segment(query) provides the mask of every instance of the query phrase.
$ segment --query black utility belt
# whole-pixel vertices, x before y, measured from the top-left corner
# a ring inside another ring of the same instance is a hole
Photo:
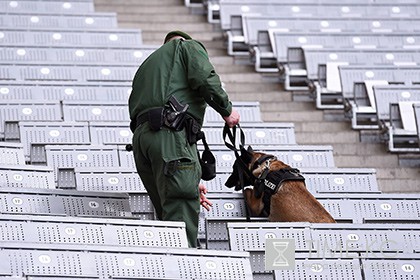
[[[186,128],[187,138],[188,141],[191,145],[196,143],[204,137],[204,134],[201,130],[201,125],[194,117],[187,113],[177,114],[169,109],[164,107],[162,108],[155,108],[151,109],[145,113],[141,114],[137,116],[135,124],[131,123],[130,126],[133,132],[133,133],[138,126],[148,123],[151,130],[154,131],[158,131],[165,127],[175,131],[180,131]]]
[[[202,179],[208,181],[213,179],[216,175],[215,157],[211,152],[209,147],[206,141],[204,132],[201,129],[200,123],[193,117],[187,113],[175,114],[166,108],[156,108],[151,110],[138,116],[137,116],[135,125],[133,125],[133,121],[130,125],[133,131],[139,126],[145,124],[147,121],[152,131],[158,131],[165,127],[177,131],[183,130],[185,128],[187,140],[190,145],[196,144],[201,139],[205,148],[200,159],[199,153],[198,156],[202,172]]]

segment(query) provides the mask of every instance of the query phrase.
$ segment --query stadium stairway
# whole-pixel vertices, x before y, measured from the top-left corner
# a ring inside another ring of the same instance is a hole
[[[194,38],[203,42],[209,52],[210,58],[221,77],[227,91],[233,101],[259,101],[263,120],[269,122],[293,122],[295,126],[296,142],[301,145],[332,145],[334,152],[334,159],[336,167],[350,167],[375,168],[379,187],[382,192],[420,192],[420,172],[418,167],[420,163],[420,158],[412,155],[398,155],[387,152],[384,143],[376,143],[374,136],[356,131],[352,131],[350,122],[344,119],[343,113],[339,111],[321,111],[316,109],[313,101],[306,92],[293,92],[285,91],[275,75],[263,75],[255,72],[253,67],[245,61],[227,55],[223,35],[218,26],[207,23],[206,17],[185,7],[183,0],[162,0],[158,1],[138,0],[95,0],[95,11],[100,12],[116,12],[118,16],[118,23],[119,27],[142,29],[143,44],[160,45],[167,32],[178,29],[185,31]]]

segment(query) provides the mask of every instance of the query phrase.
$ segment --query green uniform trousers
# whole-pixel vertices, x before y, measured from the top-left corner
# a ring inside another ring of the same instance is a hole
[[[187,141],[185,130],[179,131],[174,131],[164,127],[157,132],[150,130],[148,122],[137,128],[133,136],[133,150],[137,170],[142,181],[154,206],[158,219],[166,221],[185,221],[189,247],[197,247],[198,224],[200,208],[199,191],[198,187],[201,176],[201,168],[198,157],[196,144],[190,145]]]

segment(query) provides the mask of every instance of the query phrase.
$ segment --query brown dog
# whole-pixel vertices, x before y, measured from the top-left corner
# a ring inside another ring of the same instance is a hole
[[[236,189],[244,188],[244,197],[251,216],[262,216],[265,212],[270,222],[299,222],[322,223],[335,223],[334,219],[328,212],[307,189],[304,182],[304,178],[288,165],[272,156],[271,157],[259,152],[255,152],[249,147],[247,151],[243,149],[241,156],[234,164],[234,171],[226,183],[226,186],[231,187],[235,186]],[[271,173],[279,171],[282,173],[290,173],[292,174],[277,186],[266,180],[264,181],[260,179]],[[248,171],[244,172],[238,169],[248,167]],[[241,180],[239,174],[242,174],[247,178]],[[267,192],[267,186],[271,187]],[[242,161],[240,165],[238,161]],[[266,204],[270,205],[268,208]]]

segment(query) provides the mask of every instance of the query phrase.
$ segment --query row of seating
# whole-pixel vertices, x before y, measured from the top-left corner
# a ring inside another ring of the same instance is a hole
[[[403,100],[386,102],[380,99],[382,109],[386,107],[388,114],[393,107],[393,122],[378,119],[374,91],[376,86],[399,85],[409,88],[405,92],[418,83],[419,38],[418,20],[419,4],[412,1],[402,1],[398,3],[376,2],[360,2],[345,3],[334,1],[306,1],[295,3],[279,0],[258,3],[253,1],[220,0],[208,2],[209,14],[215,6],[220,13],[220,21],[216,22],[227,36],[228,54],[236,56],[249,56],[255,65],[256,72],[278,72],[286,90],[309,90],[318,109],[344,109],[344,115],[351,121],[353,129],[360,130],[381,128],[378,139],[386,143],[390,152],[420,152],[420,134],[417,130],[415,110],[417,99],[411,95]]]
[[[0,253],[5,265],[0,266],[2,275],[23,275],[59,277],[73,277],[77,279],[80,277],[106,279],[204,279],[252,279],[252,274],[249,264],[249,254],[245,252],[227,252],[200,250],[195,249],[146,247],[141,248],[104,246],[90,250],[86,247],[63,244],[54,244],[54,249],[49,245],[37,244],[37,246],[11,242],[9,243],[0,243],[2,249]],[[32,265],[24,265],[29,262]]]
[[[390,114],[390,104],[402,101],[415,101],[417,88],[416,63],[418,56],[418,27],[409,23],[417,21],[418,2],[414,1],[326,1],[309,0],[301,1],[274,0],[258,1],[221,0],[193,1],[186,1],[192,8],[200,2],[207,8],[208,21],[217,25],[227,37],[228,54],[239,56],[248,55],[257,66],[256,70],[262,72],[278,72],[282,75],[280,79],[288,90],[311,90],[318,108],[346,109],[345,115],[351,118],[354,108],[367,107],[356,113],[358,125],[389,126],[390,122],[401,122]],[[325,178],[319,173],[305,175],[307,187],[334,217],[338,224],[268,223],[266,218],[246,218],[246,207],[240,194],[219,194],[211,196],[214,212],[203,212],[205,224],[200,223],[200,237],[206,240],[208,249],[249,251],[254,279],[415,279],[419,276],[416,270],[420,264],[418,243],[419,233],[418,195],[397,194],[351,193],[348,181],[344,184],[347,193],[338,195],[330,188],[324,193],[319,189],[311,189],[312,179]],[[294,269],[265,269],[269,256],[265,250],[270,240],[295,243],[296,253],[289,260],[294,263]],[[354,75],[341,69],[353,69],[352,64],[365,65],[374,64]],[[380,78],[384,74],[384,68],[377,65],[387,65],[393,69],[404,69],[400,73]],[[328,79],[330,86],[341,87],[337,94],[326,89]],[[282,157],[293,166],[299,165],[294,159]],[[323,170],[339,170],[331,165]],[[343,97],[342,88],[346,87],[347,97]],[[365,181],[357,184],[364,187],[369,184]],[[329,38],[323,41],[315,41],[318,37]],[[357,174],[358,179],[363,180],[367,177]],[[411,138],[411,146],[419,145]],[[341,67],[342,60],[349,65]],[[391,79],[385,84],[379,80]],[[280,47],[283,56],[278,56]],[[299,167],[304,173],[305,167]]]
[[[52,27],[61,29],[84,28],[89,27],[90,29],[113,28],[117,28],[118,26],[116,15],[115,13],[88,13],[68,14],[50,15],[52,14],[38,14],[34,12],[29,14],[22,14],[18,12],[16,13],[11,13],[3,14],[0,20],[0,25],[4,28],[11,27],[37,29],[43,29]]]
[[[254,273],[254,278],[273,279],[281,275],[290,277],[289,272],[269,271],[265,269],[265,261],[267,257],[265,249],[270,239],[292,240],[296,250],[295,259],[297,268],[292,272],[301,275],[308,273],[317,277],[332,277],[326,279],[346,279],[346,273],[350,273],[353,279],[379,279],[374,277],[366,278],[366,275],[382,275],[383,279],[415,279],[416,272],[413,271],[419,264],[418,254],[412,252],[418,252],[418,247],[415,235],[419,235],[419,228],[405,225],[388,225],[384,226],[360,225],[353,226],[339,225],[333,226],[322,224],[305,225],[301,223],[284,225],[254,222],[254,223],[228,223],[229,243],[232,249],[250,252],[252,269]],[[370,265],[363,266],[368,258],[377,265],[382,264],[381,272]],[[301,267],[303,260],[318,263],[319,267]],[[343,267],[341,263],[342,259],[353,262]],[[405,264],[410,264],[410,268],[406,272],[403,266]],[[330,265],[328,263],[325,259],[329,259]]]
[[[53,27],[46,29],[29,30],[26,28],[20,28],[8,27],[10,28],[5,28],[0,31],[0,46],[4,47],[6,46],[27,47],[31,46],[48,47],[52,47],[56,46],[63,47],[71,47],[78,46],[79,48],[94,47],[100,48],[109,46],[126,48],[129,47],[138,47],[142,46],[142,35],[140,30],[126,29],[117,29],[119,28],[107,29],[62,29]]]
[[[93,48],[67,47],[69,48],[57,47],[51,47],[47,49],[44,47],[21,47],[15,46],[1,48],[0,57],[4,62],[19,63],[43,64],[47,62],[53,64],[58,61],[62,63],[70,63],[80,65],[89,65],[99,63],[110,65],[133,65],[138,66],[158,47],[147,45],[134,48],[119,48],[105,47],[101,48],[97,47]]]
[[[60,176],[58,183],[55,182],[54,171],[54,167],[50,166],[24,165],[10,165],[4,164],[0,166],[2,173],[0,180],[1,185],[16,188],[29,188],[52,189],[60,188],[65,189],[75,189],[81,191],[124,193],[145,195],[145,188],[138,176],[135,169],[123,167],[107,167],[99,165],[90,167],[74,167],[68,166],[64,168],[68,172],[68,176]],[[380,193],[376,179],[375,173],[374,169],[340,168],[301,168],[301,173],[305,178],[305,182],[308,190],[314,194],[330,193],[334,194],[338,197],[344,193],[355,193],[359,194],[368,193]],[[218,173],[215,179],[205,183],[210,193],[230,193],[235,190],[226,188],[224,185],[230,173]]]
[[[31,1],[0,1],[0,10],[4,13],[17,13],[22,14],[26,13],[31,14],[51,14],[55,15],[62,14],[76,14],[81,12],[79,11],[83,11],[86,13],[94,13],[94,3],[91,1],[71,1],[65,2],[55,1],[51,2],[37,1]]]
[[[129,129],[127,100],[131,90],[131,81],[138,66],[158,46],[144,45],[140,30],[118,28],[116,13],[95,13],[92,0],[9,1],[1,0],[0,5],[0,71],[2,78],[0,89],[0,166],[0,279],[197,279],[253,279],[248,253],[189,249],[184,222],[166,222],[156,221],[151,203],[135,170],[132,153],[125,152],[125,145],[131,142],[132,133]],[[280,128],[269,124],[255,129],[256,138],[271,141],[285,140],[290,133],[294,145],[293,125],[287,124]],[[108,176],[105,169],[120,170],[120,155],[124,153],[122,158],[130,173],[123,173],[127,189],[118,188],[120,176],[106,177],[106,184],[117,184],[116,188],[108,188],[97,178]],[[257,102],[243,103],[244,115],[260,123],[260,115],[255,115]],[[219,116],[209,112],[207,119],[209,143],[213,140],[211,122]],[[90,165],[98,175],[82,173],[89,170]],[[57,172],[60,166],[65,168]]]

